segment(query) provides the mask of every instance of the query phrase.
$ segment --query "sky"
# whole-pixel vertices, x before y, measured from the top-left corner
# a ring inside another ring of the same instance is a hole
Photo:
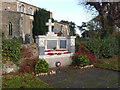
[[[94,17],[96,16],[91,14],[93,13],[91,12],[87,12],[83,6],[79,5],[78,4],[78,0],[19,0],[25,2],[26,2],[26,3],[34,5],[38,7],[43,8],[47,10],[52,12],[53,14],[53,18],[58,21],[64,20],[67,21],[71,21],[75,23],[75,24],[80,26],[81,24],[82,26],[82,22],[87,22],[89,21]]]

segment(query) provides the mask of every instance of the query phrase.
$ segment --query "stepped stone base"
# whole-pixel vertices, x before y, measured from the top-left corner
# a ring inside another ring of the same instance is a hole
[[[55,55],[51,56],[45,55],[41,56],[40,54],[39,58],[44,59],[45,59],[48,64],[49,64],[49,68],[56,67],[56,62],[59,61],[61,62],[61,66],[64,66],[71,65],[72,61],[72,55],[74,54],[66,54],[62,55]]]

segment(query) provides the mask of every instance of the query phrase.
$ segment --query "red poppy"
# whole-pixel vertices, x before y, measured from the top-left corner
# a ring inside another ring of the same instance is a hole
[[[46,55],[54,55],[54,53],[49,53]]]
[[[45,50],[45,52],[50,52],[52,50]]]
[[[61,55],[61,53],[56,54],[59,55]]]

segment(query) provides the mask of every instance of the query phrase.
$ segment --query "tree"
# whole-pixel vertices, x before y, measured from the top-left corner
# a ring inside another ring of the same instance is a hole
[[[79,2],[80,4],[84,4],[87,8],[87,9],[92,10],[94,7],[96,9],[99,14],[98,17],[99,15],[99,20],[101,24],[102,28],[101,29],[101,36],[105,33],[107,32],[111,34],[113,33],[115,29],[115,25],[118,27],[120,27],[120,23],[119,25],[120,21],[120,2],[82,2],[84,3]]]
[[[36,10],[34,13],[34,17],[33,15],[34,19],[33,24],[33,31],[32,29],[33,35],[34,40],[35,38],[35,36],[41,35],[45,35],[46,32],[48,32],[48,28],[45,23],[49,21],[48,20],[50,17],[50,12],[45,10],[46,9],[38,9],[40,10]]]
[[[72,22],[62,20],[59,22],[66,24],[68,24],[70,28],[70,34],[71,36],[75,36],[76,35],[76,31],[75,28],[76,24],[75,23],[71,21]]]
[[[88,38],[91,39],[89,38],[94,39],[98,37],[97,35],[98,35],[96,31],[94,30],[90,31],[85,31],[82,33],[82,37]]]
[[[82,22],[82,25],[77,27],[80,28],[78,29],[85,32],[81,35],[84,37],[93,38],[99,38],[100,36],[101,24],[99,20],[99,16],[98,16],[94,18],[88,22]]]

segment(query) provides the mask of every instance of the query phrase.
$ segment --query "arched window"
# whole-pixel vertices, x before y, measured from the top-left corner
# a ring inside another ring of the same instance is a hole
[[[28,13],[31,14],[32,14],[32,8],[30,6]]]
[[[9,22],[9,35],[12,35],[12,24],[13,23]]]
[[[21,5],[20,8],[20,12],[24,12],[24,10],[25,6],[23,5]]]

